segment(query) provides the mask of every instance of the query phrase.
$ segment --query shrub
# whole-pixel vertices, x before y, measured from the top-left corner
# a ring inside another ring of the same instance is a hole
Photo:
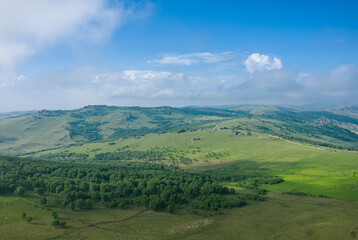
[[[44,205],[45,204],[47,203],[47,199],[44,197],[43,196],[40,200],[40,204]]]
[[[25,192],[25,189],[22,187],[17,187],[14,192],[14,194],[20,196],[24,196]]]
[[[57,219],[58,217],[58,213],[56,212],[52,212],[51,215],[54,219]]]
[[[52,220],[51,226],[58,227],[64,227],[66,225],[66,221],[61,221],[57,219],[53,221]]]

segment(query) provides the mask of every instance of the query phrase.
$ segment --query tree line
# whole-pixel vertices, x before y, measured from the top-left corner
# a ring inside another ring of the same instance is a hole
[[[71,163],[20,158],[14,157],[0,156],[0,194],[14,193],[20,196],[26,196],[26,191],[31,191],[39,196],[42,204],[47,204],[49,199],[53,205],[75,209],[90,208],[98,206],[126,208],[132,206],[144,206],[156,211],[163,210],[173,213],[176,209],[185,205],[189,206],[193,213],[213,211],[245,205],[245,197],[236,194],[234,189],[220,185],[216,178],[207,173],[192,173],[186,172],[174,166],[141,162],[124,162],[114,165],[103,165]]]

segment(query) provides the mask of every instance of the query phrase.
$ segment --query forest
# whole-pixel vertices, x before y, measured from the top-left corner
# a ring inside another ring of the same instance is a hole
[[[28,192],[34,193],[40,200],[40,204],[52,204],[58,207],[74,209],[81,209],[97,207],[120,208],[127,208],[133,206],[142,206],[157,211],[166,211],[173,214],[178,207],[189,206],[189,212],[196,214],[205,214],[217,212],[227,208],[240,207],[245,205],[245,200],[264,200],[261,196],[254,194],[236,194],[234,188],[229,188],[220,184],[220,181],[229,179],[236,182],[250,180],[252,182],[251,189],[255,189],[262,184],[273,184],[283,181],[272,177],[271,181],[267,181],[267,177],[262,178],[250,176],[228,176],[227,172],[208,171],[201,173],[194,173],[186,172],[177,167],[143,162],[124,162],[114,165],[104,165],[72,163],[38,160],[4,156],[0,156],[0,175],[3,179],[0,183],[0,194],[13,194],[23,196]],[[265,191],[259,191],[262,195]]]

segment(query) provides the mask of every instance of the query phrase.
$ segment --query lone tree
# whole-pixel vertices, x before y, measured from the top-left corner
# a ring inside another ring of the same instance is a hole
[[[26,215],[27,214],[23,212],[22,214],[22,218],[25,219]]]
[[[32,220],[32,218],[31,217],[27,217],[25,218],[26,222],[30,223]]]
[[[51,226],[59,226],[60,221],[58,220],[53,220],[51,224]]]
[[[60,221],[59,224],[60,227],[64,227],[67,223],[66,221]]]

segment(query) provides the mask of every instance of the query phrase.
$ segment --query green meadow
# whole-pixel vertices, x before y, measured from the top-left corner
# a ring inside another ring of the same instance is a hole
[[[224,214],[208,217],[198,216],[186,213],[185,208],[175,214],[153,211],[140,208],[122,209],[98,209],[74,211],[64,209],[48,208],[35,208],[33,203],[23,198],[9,197],[0,197],[0,210],[2,219],[8,217],[7,222],[1,220],[0,225],[1,239],[7,240],[18,239],[140,239],[265,239],[277,239],[281,240],[288,239],[352,239],[358,227],[356,220],[358,212],[358,202],[312,197],[296,196],[268,193],[264,202],[250,202],[246,207],[227,210]],[[51,227],[52,219],[50,215],[52,211],[58,211],[59,219],[67,222],[66,226],[62,228]],[[31,223],[27,223],[20,217],[23,210],[34,218]]]

